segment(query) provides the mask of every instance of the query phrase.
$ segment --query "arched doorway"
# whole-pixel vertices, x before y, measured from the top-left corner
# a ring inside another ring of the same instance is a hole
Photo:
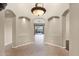
[[[15,39],[14,35],[16,34],[12,34],[15,32],[14,27],[15,22],[14,22],[16,18],[16,17],[15,13],[11,10],[10,9],[6,9],[5,12],[5,17],[4,28],[4,32],[5,34],[4,35],[5,39],[4,37],[4,42],[5,46],[14,45],[14,37]]]

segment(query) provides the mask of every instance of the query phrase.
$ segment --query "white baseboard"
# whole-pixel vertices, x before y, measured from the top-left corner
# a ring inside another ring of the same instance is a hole
[[[28,43],[20,45],[14,47],[13,45],[12,48],[16,48],[26,45],[32,44],[34,42],[28,42]]]
[[[64,47],[54,44],[47,42],[44,43],[49,45],[58,47],[63,48],[67,48],[65,47]]]

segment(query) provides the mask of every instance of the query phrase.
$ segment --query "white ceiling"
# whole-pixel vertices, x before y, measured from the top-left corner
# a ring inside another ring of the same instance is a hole
[[[52,16],[58,16],[62,15],[62,14],[65,10],[69,8],[69,4],[67,3],[44,3],[44,8],[46,9],[46,13],[42,16],[36,16],[31,13],[31,9],[35,6],[35,3],[8,3],[7,7],[5,8],[8,9],[12,10],[15,14],[15,15],[19,17],[20,16],[25,16],[30,18],[31,19],[38,18],[42,18],[47,19]]]

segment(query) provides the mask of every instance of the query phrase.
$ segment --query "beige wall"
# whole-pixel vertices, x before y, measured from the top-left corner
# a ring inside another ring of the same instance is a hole
[[[62,24],[61,19],[55,18],[51,19],[48,23],[48,37],[46,41],[50,43],[62,46],[62,40],[61,42],[62,38]]]
[[[70,4],[70,44],[69,48],[70,46],[69,50],[69,54],[72,55],[79,55],[79,45],[78,47],[79,43],[79,4],[77,4],[73,3],[75,4]]]
[[[33,38],[33,29],[30,28],[33,28],[33,24],[32,24],[32,21],[29,22],[27,19],[23,25],[23,21],[20,19],[17,18],[21,16],[26,16],[27,17],[28,15],[27,13],[28,12],[25,4],[17,4],[17,3],[14,3],[12,4],[12,3],[8,4],[8,6],[5,8],[10,10],[13,11],[16,16],[16,17],[14,17],[12,22],[12,43],[14,43],[12,44],[13,45],[13,47],[19,46],[25,44],[29,43],[29,42],[33,42],[33,40],[34,38]],[[28,5],[28,4],[27,4]],[[28,7],[28,6],[27,6]],[[29,12],[30,12],[30,11]]]
[[[27,44],[34,41],[32,41],[33,39],[32,38],[31,29],[32,31],[30,21],[27,19],[16,19],[16,46]]]
[[[0,48],[1,50],[4,46],[4,10],[2,11],[0,11]]]
[[[62,35],[63,45],[61,46],[66,47],[66,40],[69,40],[69,16],[70,12],[68,8],[67,11],[66,9],[62,16]]]
[[[70,10],[66,16],[66,40],[69,40],[69,34],[70,26],[69,28],[70,23],[69,25],[70,16],[69,18],[70,14]]]
[[[5,21],[5,25],[4,23],[5,27],[4,25],[4,30],[5,36],[4,34],[5,40],[4,39],[5,43],[5,46],[12,43],[12,18],[6,18]]]
[[[63,27],[63,24],[62,21],[65,21],[62,19],[62,15],[67,9],[69,9],[69,4],[60,4],[59,6],[57,6],[60,9],[56,12],[56,16],[59,16],[60,17],[60,19],[53,19],[50,22],[48,22],[48,19],[46,20],[46,24],[45,24],[45,42],[48,42],[52,44],[55,44],[59,46],[61,46],[64,47],[63,44],[65,44],[65,43],[63,43],[63,33],[64,31],[62,30],[65,29],[66,30],[66,24],[64,23],[65,24],[65,27]],[[67,19],[69,18],[69,15],[67,15]],[[67,28],[67,33],[68,33],[68,28]],[[54,22],[56,20],[56,22]],[[68,20],[67,20],[68,23]],[[68,26],[68,24],[67,25]],[[64,28],[62,29],[62,28]],[[66,21],[65,22],[66,22]],[[68,36],[67,37],[68,37]]]

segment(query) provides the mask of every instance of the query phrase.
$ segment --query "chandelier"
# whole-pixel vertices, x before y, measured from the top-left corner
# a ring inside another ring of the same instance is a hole
[[[41,16],[45,14],[46,10],[43,6],[44,5],[40,3],[36,3],[35,5],[36,6],[31,9],[32,14],[37,16]]]
[[[7,3],[0,3],[0,12],[1,10],[2,12],[3,8],[4,10],[7,5]]]

